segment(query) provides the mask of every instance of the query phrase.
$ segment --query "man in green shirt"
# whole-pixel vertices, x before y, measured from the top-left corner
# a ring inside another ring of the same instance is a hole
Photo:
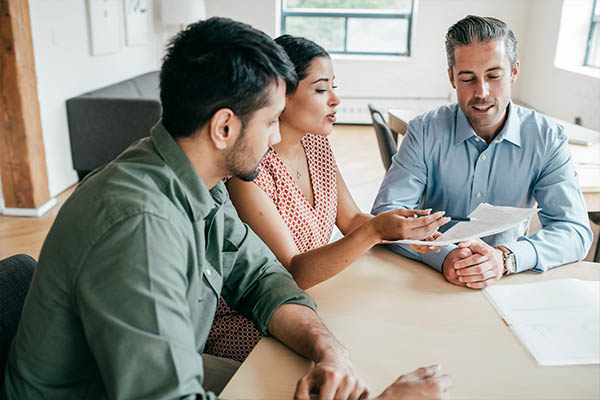
[[[87,177],[62,207],[46,239],[10,352],[2,399],[213,399],[216,395],[202,388],[205,375],[202,353],[220,294],[233,307],[255,322],[262,333],[272,335],[315,362],[297,386],[297,398],[308,398],[309,391],[320,391],[321,398],[367,398],[368,391],[363,381],[354,371],[347,351],[340,345],[317,317],[313,300],[298,288],[291,276],[253,232],[238,219],[221,179],[229,174],[248,180],[256,178],[258,164],[270,145],[279,141],[278,118],[284,107],[286,84],[296,85],[296,75],[284,52],[266,35],[246,25],[225,19],[214,18],[191,25],[171,42],[161,70],[162,121],[153,128],[150,137],[137,142],[108,165]],[[435,367],[405,376],[382,395],[390,397],[415,387],[441,393],[449,386],[448,377],[435,377]]]

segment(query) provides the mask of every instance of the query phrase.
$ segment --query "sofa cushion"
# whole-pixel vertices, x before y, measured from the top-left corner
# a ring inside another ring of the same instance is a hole
[[[67,111],[73,166],[78,173],[80,179],[92,170],[102,166],[113,159],[135,141],[148,135],[151,128],[159,119],[161,114],[161,107],[159,97],[159,71],[153,71],[118,83],[101,88],[67,100]]]

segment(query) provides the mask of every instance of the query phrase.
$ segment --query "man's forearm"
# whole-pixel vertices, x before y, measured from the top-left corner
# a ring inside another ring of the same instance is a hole
[[[315,362],[321,361],[327,358],[344,357],[348,357],[348,352],[336,339],[313,310],[307,307],[296,304],[284,304],[276,309],[269,321],[268,327],[269,333],[300,354],[310,359]]]

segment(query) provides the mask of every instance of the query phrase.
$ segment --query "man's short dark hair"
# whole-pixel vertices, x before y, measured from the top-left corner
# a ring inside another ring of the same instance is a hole
[[[303,80],[308,74],[308,70],[315,58],[322,57],[329,57],[328,52],[322,47],[316,43],[306,38],[285,34],[275,39],[275,42],[283,48],[293,64],[299,81]],[[292,94],[297,90],[297,85],[288,85],[286,88],[286,94]]]
[[[269,87],[271,83],[277,84],[280,78],[293,87],[298,83],[294,68],[285,52],[268,36],[246,24],[224,18],[215,17],[192,24],[175,36],[169,43],[160,74],[160,95],[163,111],[162,120],[165,127],[173,137],[188,137],[207,123],[217,110],[229,107],[239,118],[244,126],[255,111],[268,105],[269,101]]]
[[[484,43],[498,39],[503,39],[504,41],[511,68],[513,67],[518,57],[517,46],[518,42],[514,34],[503,21],[492,17],[483,17],[468,15],[449,28],[445,39],[448,66],[452,74],[455,61],[454,52],[456,46],[469,45],[475,42],[480,42]]]

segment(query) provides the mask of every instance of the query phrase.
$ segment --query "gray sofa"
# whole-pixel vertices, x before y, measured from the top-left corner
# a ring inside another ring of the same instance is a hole
[[[159,71],[153,71],[115,84],[92,91],[70,99],[66,103],[72,155],[74,168],[77,172],[80,179],[94,169],[107,163],[113,159],[133,142],[148,135],[151,128],[159,119],[161,114],[161,108],[159,96]]]

